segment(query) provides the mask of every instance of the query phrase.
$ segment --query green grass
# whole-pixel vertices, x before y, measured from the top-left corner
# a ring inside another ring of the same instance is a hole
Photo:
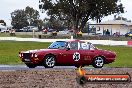
[[[7,41],[0,41],[0,64],[22,64],[22,63],[19,58],[18,56],[18,52],[21,51],[31,50],[36,49],[43,49],[48,47],[50,43],[46,43],[32,42],[23,42]],[[97,45],[98,48],[103,49],[110,50],[116,52],[117,56],[116,61],[112,63],[104,66],[113,67],[132,67],[132,47],[118,46],[107,46]]]
[[[112,63],[105,66],[116,67],[132,67],[132,47],[120,46],[97,46],[98,48],[103,49],[110,50],[116,52],[117,56],[115,62]]]
[[[0,64],[22,64],[22,63],[19,58],[18,56],[18,52],[20,51],[24,51],[34,49],[41,49],[46,48],[49,44],[50,43],[45,43],[31,42],[21,42],[7,41],[0,41]]]

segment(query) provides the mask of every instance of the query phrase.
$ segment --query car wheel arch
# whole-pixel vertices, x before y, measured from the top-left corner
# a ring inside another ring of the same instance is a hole
[[[44,58],[48,55],[53,55],[56,59],[56,55],[51,53],[46,53],[48,54],[45,54]]]

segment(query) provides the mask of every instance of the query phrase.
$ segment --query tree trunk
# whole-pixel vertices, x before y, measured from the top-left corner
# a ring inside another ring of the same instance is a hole
[[[86,18],[83,20],[82,19],[81,25],[79,29],[80,29],[80,31],[84,29],[85,26],[87,21],[88,21],[88,17]]]
[[[74,20],[76,21],[72,21],[74,22],[73,25],[74,23],[73,28],[74,32],[73,30],[73,36],[77,37],[75,36],[77,36],[77,32],[80,31],[78,29],[79,23],[79,19]]]
[[[91,11],[89,11],[85,17],[85,19],[82,19],[81,25],[79,29],[82,29],[79,31],[83,30],[83,29],[86,24],[86,23],[89,19],[89,17],[91,13],[93,9],[91,9]]]

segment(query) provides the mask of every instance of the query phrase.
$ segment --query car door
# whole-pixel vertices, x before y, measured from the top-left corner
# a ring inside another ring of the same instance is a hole
[[[81,55],[81,62],[79,63],[84,64],[90,64],[92,61],[95,55],[97,54],[95,48],[89,43],[83,43],[80,42],[79,46],[80,45],[78,53],[79,52]]]
[[[80,59],[80,54],[78,52],[78,42],[69,42],[67,48],[69,48],[69,51],[68,49],[63,52],[63,57],[62,55],[63,61],[63,63],[69,65],[75,65],[77,62],[78,64],[78,62]]]

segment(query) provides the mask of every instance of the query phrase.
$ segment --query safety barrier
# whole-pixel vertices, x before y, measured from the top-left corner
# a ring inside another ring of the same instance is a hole
[[[17,41],[27,41],[40,42],[48,42],[61,41],[66,41],[71,39],[45,39],[31,38],[26,38],[12,37],[0,37],[0,41],[3,40]],[[129,45],[132,45],[132,41],[120,41],[106,40],[82,40],[85,41],[90,42],[94,44],[107,45],[127,45],[125,46]]]

